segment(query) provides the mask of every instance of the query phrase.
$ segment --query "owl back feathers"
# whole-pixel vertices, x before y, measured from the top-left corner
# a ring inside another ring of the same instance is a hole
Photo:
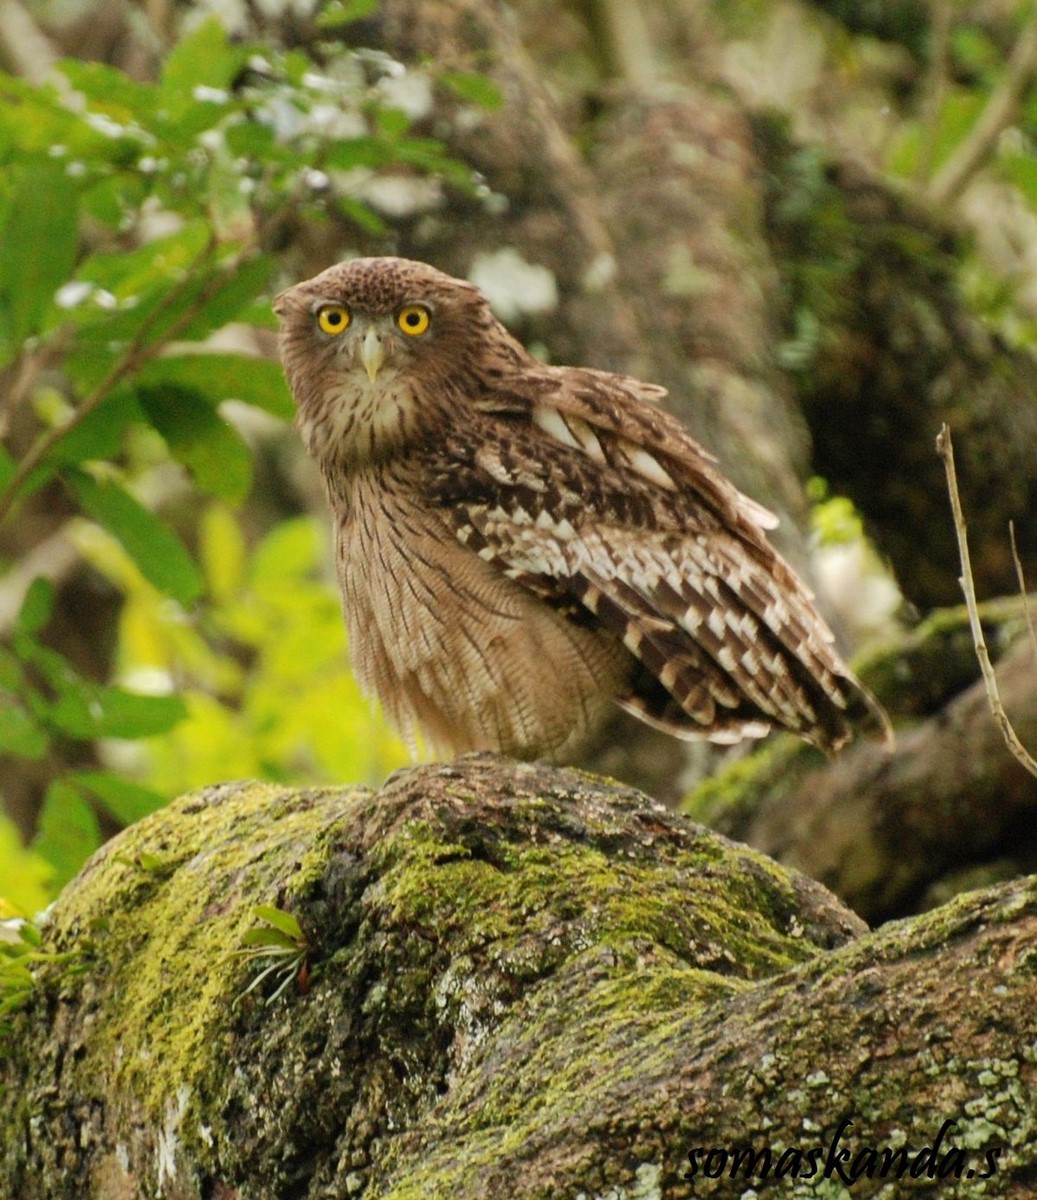
[[[720,473],[713,458],[668,414],[654,405],[665,390],[601,371],[533,366],[531,394],[521,416],[512,391],[507,411],[489,395],[475,423],[451,433],[429,478],[439,479],[435,497],[460,541],[571,619],[607,628],[631,655],[630,683],[615,701],[644,722],[679,737],[733,742],[784,727],[828,750],[840,747],[859,723],[886,734],[886,716],[833,650],[833,635],[814,607],[811,594],[768,542],[763,532],[777,524],[773,515],[735,489]]]
[[[828,750],[844,743],[857,721],[888,733],[886,717],[834,651],[833,639],[808,590],[765,538],[777,519],[730,484],[713,459],[659,404],[664,388],[589,368],[544,366],[502,327],[477,289],[420,263],[386,257],[343,263],[277,297],[284,363],[299,409],[299,424],[321,469],[337,519],[344,602],[360,672],[401,724],[424,724],[439,745],[497,748],[531,757],[563,751],[609,697],[644,721],[676,735],[729,742],[784,727]],[[429,575],[426,588],[398,577],[407,571]],[[319,323],[329,305],[337,316],[332,327]],[[408,326],[402,315],[417,308],[422,318]],[[449,574],[471,584],[451,590]],[[552,689],[552,672],[567,675]]]

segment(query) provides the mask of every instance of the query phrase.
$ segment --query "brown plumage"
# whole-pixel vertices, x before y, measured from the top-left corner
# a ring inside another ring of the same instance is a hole
[[[658,404],[663,388],[592,369],[544,366],[505,330],[478,289],[418,262],[374,257],[341,263],[278,296],[283,364],[298,406],[298,428],[321,471],[335,521],[338,568],[355,672],[407,737],[420,731],[439,753],[489,748],[524,757],[567,758],[616,701],[645,722],[674,734],[730,742],[784,727],[828,750],[845,742],[856,719],[885,728],[885,716],[832,649],[832,635],[812,605],[810,593],[764,537],[776,520],[722,477],[713,460]]]

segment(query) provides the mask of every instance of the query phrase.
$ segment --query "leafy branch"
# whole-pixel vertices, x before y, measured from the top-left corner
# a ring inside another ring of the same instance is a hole
[[[235,330],[219,347],[208,340],[229,325],[266,327],[274,254],[308,220],[384,234],[388,227],[375,207],[378,176],[427,177],[460,190],[473,188],[473,171],[420,129],[389,84],[404,68],[333,39],[314,51],[234,37],[211,16],[174,41],[153,79],[134,79],[112,64],[65,59],[42,80],[20,57],[5,57],[17,76],[0,72],[0,549],[18,562],[4,580],[0,672],[0,757],[17,772],[29,760],[41,794],[30,855],[51,869],[45,890],[56,892],[101,840],[101,821],[123,825],[160,806],[167,795],[227,770],[227,741],[240,748],[242,774],[382,775],[372,764],[398,761],[398,745],[370,718],[342,661],[340,616],[318,575],[322,543],[309,527],[239,521],[234,509],[248,499],[254,476],[253,432],[264,427],[229,403],[287,421],[295,412],[280,367]],[[119,641],[82,667],[55,617],[68,592],[53,587],[55,523],[65,524],[65,510],[54,513],[42,485],[56,482],[91,524],[66,541],[120,594]],[[488,109],[502,100],[481,76],[416,67],[433,84]],[[331,735],[322,723],[330,687],[373,737]],[[170,479],[199,499],[188,537],[160,507]],[[374,0],[347,0],[322,12],[332,28],[374,10]],[[16,906],[38,908],[38,892],[4,881]],[[296,950],[271,944],[263,951],[283,965]],[[323,631],[319,656],[313,654],[315,622]],[[0,19],[0,47],[11,23]],[[0,835],[13,826],[0,814]]]
[[[49,429],[39,436],[0,492],[0,524],[6,519],[24,485],[56,446],[76,428],[110,396],[117,386],[162,353],[165,346],[188,328],[208,301],[218,292],[224,280],[218,275],[207,280],[192,303],[175,319],[160,339],[153,339],[152,334],[166,313],[176,310],[182,298],[196,286],[196,272],[211,262],[218,247],[217,239],[211,238],[178,282],[172,285],[164,298],[142,321],[121,356],[66,421]],[[232,274],[251,251],[244,248],[224,270],[224,275]]]
[[[946,205],[960,195],[981,166],[987,161],[1002,132],[1016,119],[1027,91],[1037,75],[1037,11],[1031,13],[1013,48],[1000,84],[990,95],[969,134],[956,148],[931,179],[925,190],[927,199],[935,205]]]

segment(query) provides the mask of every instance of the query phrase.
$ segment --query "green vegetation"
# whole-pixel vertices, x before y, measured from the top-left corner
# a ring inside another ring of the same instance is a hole
[[[157,82],[142,82],[99,62],[64,61],[54,82],[40,86],[0,76],[0,524],[38,523],[23,551],[38,550],[47,575],[48,542],[61,541],[115,593],[118,628],[112,677],[102,682],[49,643],[57,587],[48,578],[7,582],[21,608],[0,645],[0,755],[46,781],[36,841],[24,848],[11,821],[0,814],[0,872],[7,909],[29,914],[49,900],[112,828],[131,822],[184,789],[231,777],[374,780],[404,760],[402,748],[369,710],[348,673],[338,603],[327,582],[327,533],[308,519],[243,519],[254,476],[253,428],[290,420],[292,405],[277,362],[257,353],[250,330],[274,328],[268,301],[278,282],[275,255],[285,220],[381,229],[381,219],[359,194],[356,182],[393,167],[470,186],[470,171],[449,159],[438,142],[411,134],[411,118],[378,90],[377,70],[338,45],[319,63],[300,51],[232,41],[214,18],[197,25],[167,56]],[[482,104],[495,102],[491,90],[456,72],[443,85]],[[339,4],[324,14],[330,27],[364,15],[371,4]]]
[[[0,73],[0,767],[0,792],[17,780],[28,798],[0,797],[0,916],[39,912],[109,834],[193,787],[244,776],[296,783],[379,780],[405,758],[404,749],[362,699],[349,672],[337,597],[329,583],[328,532],[269,486],[277,438],[293,415],[290,397],[271,351],[271,296],[315,253],[394,231],[369,198],[383,177],[479,192],[472,172],[419,124],[415,94],[438,89],[465,106],[499,109],[503,94],[488,78],[450,66],[402,68],[383,52],[350,49],[350,24],[376,15],[378,0],[331,0],[285,45],[273,19],[260,41],[230,36],[216,18],[183,14],[183,36],[141,60],[160,62],[154,78],[136,77],[103,62],[66,59],[43,85]],[[901,19],[830,3],[815,13],[817,38],[839,48],[829,59],[866,85],[860,112],[883,130],[869,135],[870,163],[900,181],[905,196],[946,206],[963,190],[939,179],[1010,83],[1015,40],[1025,45],[1029,8],[1019,5],[1016,24],[950,22],[941,32],[914,8]],[[832,353],[832,329],[847,324],[863,259],[876,253],[849,207],[822,139],[791,132],[792,101],[758,109],[753,124],[771,195],[765,207],[787,294],[787,329],[776,355],[791,375],[813,381],[848,360]],[[1031,344],[1037,326],[1012,299],[1013,283],[908,209],[890,227],[887,249],[961,279],[992,328],[1016,344]],[[1037,205],[1037,94],[1027,79],[994,141],[979,143],[969,180],[982,170],[1030,214]],[[827,547],[859,541],[861,520],[852,503],[817,481],[813,491],[815,533]],[[751,1],[713,7],[746,51],[766,52],[769,7]],[[67,586],[73,572],[88,576],[104,620],[69,608]],[[98,645],[77,657],[55,631],[81,619]]]
[[[260,968],[249,984],[239,995],[239,1001],[262,985],[267,979],[273,977],[277,982],[277,987],[265,1000],[266,1005],[273,1004],[295,981],[301,989],[309,985],[302,982],[309,977],[308,957],[309,946],[300,925],[293,915],[273,906],[259,904],[254,912],[259,922],[242,937],[242,948],[237,952],[253,965]]]

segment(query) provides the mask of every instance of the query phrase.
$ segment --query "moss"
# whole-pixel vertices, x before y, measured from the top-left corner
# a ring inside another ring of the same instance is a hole
[[[800,960],[802,947],[790,945],[786,931],[774,926],[760,903],[767,886],[781,887],[781,873],[743,847],[736,852],[754,868],[747,875],[730,873],[732,848],[708,839],[668,854],[613,856],[591,839],[606,832],[588,829],[582,838],[546,846],[501,839],[476,845],[444,841],[438,828],[412,822],[401,835],[384,845],[377,856],[386,900],[395,920],[436,930],[436,937],[450,939],[455,952],[467,953],[493,946],[496,958],[513,962],[524,944],[537,943],[548,959],[556,959],[583,945],[642,936],[692,962],[718,969],[766,975]],[[566,922],[567,941],[549,939],[550,929]],[[547,968],[546,961],[530,965],[535,974]],[[391,869],[403,861],[404,870]]]
[[[979,672],[966,608],[962,605],[935,610],[913,629],[874,646],[856,660],[854,666],[861,677],[894,716],[920,716],[937,712],[955,695],[978,680]],[[983,603],[979,609],[984,635],[993,659],[997,660],[1026,628],[1026,597],[1009,597]]]
[[[184,822],[177,822],[178,842],[171,855],[179,869],[167,880],[141,888],[134,868],[123,866],[90,875],[96,885],[77,891],[73,911],[61,911],[62,927],[88,926],[94,913],[110,913],[104,945],[108,985],[122,998],[94,1028],[90,1050],[82,1065],[85,1073],[109,1079],[114,1089],[130,1091],[154,1120],[164,1120],[171,1099],[187,1088],[192,1093],[212,1092],[207,1079],[230,1047],[226,1015],[243,983],[243,971],[231,956],[254,921],[250,901],[288,903],[308,875],[302,869],[283,879],[283,838],[320,844],[320,810],[308,807],[279,810],[274,789],[242,790],[224,811],[223,836],[212,839],[207,823],[194,824],[200,836],[193,843],[183,841]],[[245,843],[234,834],[239,817],[255,816],[257,795],[268,810],[275,837]],[[213,895],[213,880],[233,881],[237,885]],[[135,834],[131,832],[121,852],[132,855]],[[155,830],[147,830],[146,845],[154,845]],[[191,800],[177,807],[189,812]]]
[[[186,1150],[205,1156],[203,1099],[218,1091],[217,1079],[234,1047],[230,1015],[237,995],[246,985],[248,968],[234,955],[245,931],[254,924],[253,905],[276,902],[288,906],[312,879],[342,811],[323,807],[318,794],[305,797],[261,784],[226,786],[184,799],[133,827],[96,854],[61,900],[45,933],[58,950],[89,946],[95,972],[80,978],[58,969],[42,972],[36,1006],[75,1005],[89,1014],[89,1036],[63,1074],[63,1088],[81,1096],[104,1097],[116,1112],[123,1106],[150,1121],[170,1156]],[[28,1118],[49,1119],[54,1098],[45,1096],[30,1105]],[[294,844],[300,853],[292,869],[285,869],[285,848]]]
[[[59,1200],[113,1194],[115,1177],[136,1179],[132,1194],[195,1197],[244,1187],[254,1199],[349,1194],[376,1184],[379,1196],[501,1194],[500,1165],[549,1157],[574,1128],[627,1147],[620,1156],[557,1165],[562,1177],[578,1175],[590,1194],[651,1179],[673,1150],[674,1126],[645,1115],[644,1097],[673,1089],[674,1055],[732,1005],[749,1001],[762,982],[801,967],[858,928],[824,892],[747,849],[681,821],[638,795],[571,773],[478,758],[401,774],[377,794],[359,790],[297,793],[253,784],[217,789],[185,799],[136,827],[93,861],[60,903],[47,935],[62,947],[91,936],[94,968],[83,980],[50,979],[23,1021],[23,1056],[39,1054],[41,1078],[59,1078],[57,1087],[28,1088],[4,1120],[14,1135],[0,1161],[0,1192]],[[265,1008],[258,993],[233,1006],[251,969],[233,956],[259,902],[292,910],[314,951],[309,987]],[[92,1155],[115,1129],[121,1154]],[[761,1067],[757,1095],[772,1086]]]
[[[556,1178],[543,1162],[553,1163],[561,1178],[579,1176],[588,1194],[622,1195],[645,1163],[662,1163],[661,1195],[730,1195],[730,1181],[700,1179],[692,1190],[679,1186],[673,1168],[681,1146],[755,1143],[773,1148],[826,1146],[843,1114],[852,1114],[853,1125],[845,1140],[852,1149],[905,1145],[916,1151],[931,1143],[944,1119],[956,1120],[947,1143],[971,1153],[974,1164],[994,1145],[1026,1158],[1034,1136],[1033,1080],[1022,1077],[1037,1051],[1029,1046],[1015,1056],[962,1057],[949,1030],[940,1036],[930,1005],[931,980],[912,981],[921,960],[901,960],[908,937],[916,951],[960,943],[977,918],[975,902],[915,923],[885,929],[759,987],[696,973],[672,956],[631,942],[611,956],[600,947],[589,949],[509,1014],[445,1106],[399,1142],[394,1186],[378,1194],[391,1200],[496,1194],[509,1178],[517,1180],[524,1162],[538,1162],[544,1182],[517,1188],[524,1198],[560,1195]],[[740,1014],[757,1032],[740,1051],[721,1032],[707,1080],[730,1071],[731,1089],[722,1088],[725,1110],[719,1128],[677,1086],[683,1061],[694,1062],[717,1037],[716,1020],[727,1022],[740,1001]],[[574,1129],[613,1148],[609,1159],[576,1162],[551,1159],[563,1131]],[[885,961],[906,982],[897,1011],[885,1015],[890,1041],[883,1047],[881,992],[874,979]],[[839,1178],[790,1184],[789,1196],[848,1195]],[[999,1011],[997,998],[976,1003],[968,1023],[983,1030]],[[976,1181],[941,1182],[941,1194],[968,1196]],[[878,1195],[870,1180],[860,1180],[853,1194]],[[914,1039],[933,1034],[930,1047],[913,1052]],[[580,1012],[578,1045],[573,1042],[572,1012]],[[992,1181],[988,1194],[1006,1194],[1003,1180]]]

